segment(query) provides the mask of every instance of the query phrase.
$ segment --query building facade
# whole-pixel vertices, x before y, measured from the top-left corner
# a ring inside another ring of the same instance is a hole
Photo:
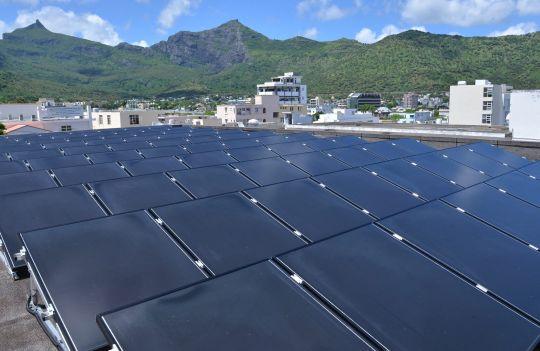
[[[279,104],[303,105],[307,105],[307,86],[302,84],[301,85],[302,76],[297,75],[293,72],[286,72],[283,76],[279,76],[271,78],[271,81],[260,84],[257,85],[257,95],[267,96],[268,95],[275,95],[279,97]]]
[[[173,111],[161,110],[103,110],[95,109],[90,112],[92,124],[92,129],[108,129],[119,128],[134,127],[158,125],[162,123],[158,119],[162,116],[172,112]]]
[[[330,113],[320,114],[318,120],[314,121],[314,123],[344,123],[348,122],[369,123],[379,123],[379,118],[375,116],[371,113],[358,113],[356,109],[344,109],[336,108]]]
[[[347,109],[353,109],[360,110],[363,106],[368,105],[375,106],[373,107],[377,108],[381,106],[381,95],[377,93],[350,93],[346,101]]]
[[[456,125],[505,125],[506,121],[505,106],[506,96],[512,88],[506,85],[493,84],[487,80],[476,80],[474,85],[467,85],[466,81],[461,81],[456,85],[450,87],[450,103],[449,124]]]
[[[414,93],[409,92],[403,95],[402,104],[402,106],[406,109],[414,109],[418,108],[419,99],[419,95]]]
[[[510,132],[512,130],[512,137],[516,140],[525,140],[540,141],[540,90],[521,90],[517,91],[513,91],[510,95],[510,105],[508,119]]]

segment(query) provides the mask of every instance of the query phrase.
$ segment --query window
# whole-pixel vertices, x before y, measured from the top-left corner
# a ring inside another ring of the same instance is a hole
[[[8,119],[11,120],[13,119],[12,115],[10,114],[9,113]]]
[[[493,87],[485,87],[484,89],[483,96],[486,97],[492,97],[493,93]]]
[[[111,116],[109,115],[107,115],[107,124],[110,125],[111,125]]]
[[[22,121],[24,120],[24,116],[21,114],[20,113],[19,120]]]
[[[266,114],[266,108],[263,108],[263,114]]]
[[[130,125],[138,125],[139,123],[139,115],[131,115],[129,116],[130,120]]]
[[[99,124],[103,124],[103,116],[101,115],[99,115],[99,119],[98,122]]]
[[[483,110],[486,111],[492,110],[492,101],[484,101],[483,104]]]
[[[32,115],[32,121],[37,121],[37,119],[36,115]]]
[[[279,117],[279,113],[278,112],[274,112],[273,114],[273,118],[278,118]]]
[[[63,132],[67,132],[72,131],[72,126],[70,125],[62,125],[61,127],[61,131]]]
[[[482,117],[482,124],[491,124],[491,119],[492,115],[490,114],[483,114]]]

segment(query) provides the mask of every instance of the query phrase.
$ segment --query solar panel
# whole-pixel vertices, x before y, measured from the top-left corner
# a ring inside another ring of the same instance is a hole
[[[105,163],[121,161],[126,160],[139,159],[143,157],[134,150],[125,150],[123,151],[117,151],[97,153],[88,154],[93,163]]]
[[[172,156],[188,154],[189,152],[177,146],[169,146],[167,147],[160,147],[143,149],[139,149],[143,156],[147,158],[159,157]]]
[[[355,147],[358,148],[366,149],[370,152],[386,160],[390,160],[410,156],[411,154],[398,146],[392,141],[379,141],[381,142],[368,143]]]
[[[451,183],[445,179],[441,178],[426,171],[419,167],[415,166],[408,162],[401,160],[395,160],[382,163],[366,166],[367,169],[400,186],[414,194],[428,200],[436,199],[461,189],[461,187]]]
[[[181,139],[177,137],[175,137],[171,139],[162,139],[154,141],[153,140],[151,144],[156,147],[161,147],[176,146],[180,146],[188,143],[184,140],[186,139]]]
[[[256,187],[257,185],[235,170],[227,165],[220,165],[216,166],[192,169],[184,171],[168,172],[173,177],[196,198],[201,198],[233,192],[235,192],[246,189]]]
[[[264,146],[257,146],[253,147],[247,147],[245,148],[231,149],[227,151],[236,159],[240,161],[246,161],[266,158],[277,157],[278,155],[272,151],[270,151],[268,147]]]
[[[13,256],[20,250],[22,245],[18,235],[23,232],[85,220],[106,216],[104,212],[81,185],[41,190],[19,193],[0,196],[0,233],[10,267],[19,273],[24,264]]]
[[[107,346],[107,342],[96,323],[97,314],[204,279],[204,275],[163,230],[144,212],[131,213],[26,233],[22,235],[32,269],[42,289],[48,292],[49,301],[58,315],[58,321],[66,331],[67,340],[72,349],[81,350],[94,350]]]
[[[181,156],[182,161],[184,161],[190,168],[194,168],[225,164],[236,162],[236,160],[223,151],[210,151],[212,152],[207,152],[195,154],[192,154]]]
[[[283,157],[288,161],[311,175],[317,175],[339,171],[349,168],[349,166],[334,158],[328,154],[323,153],[319,152],[309,152],[311,153],[298,154],[290,155]]]
[[[116,214],[138,210],[179,202],[186,201],[191,199],[182,189],[175,184],[164,174],[159,173],[128,178],[110,180],[89,184],[98,197],[105,205],[112,214]]]
[[[309,148],[318,151],[322,151],[341,147],[344,145],[339,144],[336,139],[332,138],[319,138],[310,140],[304,142]],[[359,138],[358,140],[358,144],[362,143],[361,142]]]
[[[243,148],[260,146],[262,144],[259,142],[254,138],[250,138],[248,139],[227,140],[225,140],[226,148],[228,149],[232,149]]]
[[[224,150],[225,148],[225,144],[221,142],[215,141],[214,142],[210,142],[193,144],[186,145],[187,149],[192,153],[196,153],[207,152],[211,151]]]
[[[534,278],[537,274],[537,268],[540,264],[540,255],[523,244],[487,225],[451,207],[440,202],[433,202],[383,220],[381,224],[458,272],[472,280],[473,284],[478,284],[536,319],[540,322],[540,306],[537,302],[540,297],[540,282]],[[527,294],[523,293],[523,287],[527,287]],[[418,222],[417,218],[422,218],[422,224]]]
[[[530,176],[535,179],[540,179],[540,162],[534,162],[536,163],[532,163],[520,169],[521,172]]]
[[[188,246],[207,268],[215,274],[219,274],[249,265],[301,246],[305,244],[289,230],[245,197],[239,194],[225,195],[157,208],[153,210],[183,243]]]
[[[97,145],[95,146],[86,146],[66,147],[62,148],[66,156],[67,155],[88,154],[94,153],[107,152],[111,150],[105,145]]]
[[[468,187],[488,180],[490,177],[464,165],[454,160],[437,153],[430,153],[428,154],[408,157],[408,160],[415,163],[422,168],[459,185],[464,187]]]
[[[57,185],[47,171],[36,171],[34,172],[29,172],[12,174],[0,175],[0,195],[16,193],[50,188],[57,187]]]
[[[17,160],[25,160],[41,158],[62,156],[62,155],[59,150],[38,150],[34,151],[22,151],[10,152],[12,159]]]
[[[482,142],[478,143],[467,145],[467,147],[482,155],[490,158],[514,168],[519,168],[525,166],[530,163],[526,158],[518,156],[507,151],[502,148],[497,147],[493,145]]]
[[[497,176],[508,172],[512,170],[511,168],[491,159],[485,157],[473,151],[471,151],[466,147],[458,147],[456,148],[446,149],[439,152],[442,155],[447,156],[469,167],[477,170],[490,176]]]
[[[269,145],[269,148],[276,153],[280,155],[290,155],[300,153],[312,152],[313,150],[308,147],[306,143],[301,141],[291,142],[276,144]]]
[[[309,177],[309,175],[287,162],[280,158],[268,158],[266,159],[254,160],[235,163],[232,165],[235,167],[254,181],[260,185],[267,185],[303,178]]]
[[[13,161],[11,162],[7,161],[5,162],[0,162],[0,175],[9,174],[28,171],[28,169],[24,164],[23,162],[17,161]]]
[[[362,169],[352,169],[325,175],[314,177],[315,180],[323,184],[359,207],[368,211],[379,218],[383,218],[416,206],[421,204],[425,201],[415,197],[390,183],[389,182]]]
[[[362,148],[351,148],[347,147],[345,148],[339,148],[330,150],[327,152],[337,159],[353,167],[363,166],[369,164],[376,163],[384,161],[384,159]]]
[[[360,227],[373,221],[371,217],[366,214],[311,180],[304,179],[300,180],[247,190],[248,195],[256,200],[295,230],[297,234],[307,237],[310,241],[316,241]]]
[[[392,142],[405,151],[410,154],[413,155],[432,152],[437,150],[436,149],[423,143],[418,140],[407,138],[400,139],[392,140]]]
[[[121,143],[109,144],[109,145],[114,151],[133,150],[143,148],[147,148],[150,146],[148,142],[142,141],[139,141],[135,142],[125,142]]]
[[[32,170],[40,170],[56,168],[69,167],[75,166],[88,165],[89,161],[82,155],[75,155],[71,156],[65,156],[46,158],[31,159],[26,161],[30,164]]]
[[[519,172],[512,172],[491,180],[487,182],[487,183],[534,205],[540,207],[540,183],[533,179]]]
[[[105,163],[101,164],[53,169],[53,172],[60,183],[64,186],[80,184],[118,178],[129,177],[127,173],[115,163]]]
[[[516,198],[484,184],[480,184],[473,187],[461,191],[444,198],[443,200],[483,220],[533,246],[540,247],[540,236],[537,229],[540,228],[540,209]]]
[[[358,326],[387,349],[408,350],[528,350],[538,337],[539,328],[475,288],[375,227],[368,226],[296,251],[278,258],[324,298],[352,320]]]
[[[101,328],[116,341],[121,349],[168,350],[259,350],[263,351],[286,350],[298,351],[325,350],[372,350],[369,346],[313,300],[289,278],[268,261],[260,264],[121,310],[107,314],[98,318]]]
[[[168,171],[172,171],[185,169],[189,168],[176,158],[171,156],[169,157],[160,157],[145,159],[127,160],[129,161],[121,161],[121,163],[128,171],[130,173],[135,176],[150,174],[155,173],[162,173]]]

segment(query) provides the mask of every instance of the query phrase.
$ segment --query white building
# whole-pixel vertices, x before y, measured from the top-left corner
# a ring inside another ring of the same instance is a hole
[[[375,116],[371,113],[358,113],[356,109],[343,109],[337,108],[331,113],[320,114],[318,120],[313,123],[333,123],[358,122],[375,123],[379,123],[379,118]]]
[[[92,125],[92,129],[106,129],[119,128],[132,127],[149,126],[162,124],[160,121],[160,117],[172,112],[167,110],[103,110],[95,109],[89,112]]]
[[[508,102],[507,95],[512,87],[498,84],[493,84],[487,80],[476,80],[474,85],[467,85],[466,81],[461,81],[456,85],[450,87],[450,103],[449,124],[456,125],[505,125],[506,119],[505,111],[507,108],[504,104]]]
[[[540,90],[515,90],[510,95],[510,105],[508,118],[509,124],[509,128],[512,133],[513,139],[518,140],[527,140],[540,141]]]
[[[305,105],[307,104],[307,86],[301,84],[302,77],[292,72],[286,72],[283,76],[273,77],[270,82],[266,82],[262,84],[257,84],[257,95],[278,95],[280,104],[291,104],[296,105],[300,104]]]

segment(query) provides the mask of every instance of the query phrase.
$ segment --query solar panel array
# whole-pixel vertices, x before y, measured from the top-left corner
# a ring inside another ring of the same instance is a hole
[[[354,135],[323,138],[308,133],[280,134],[274,132],[162,126],[156,127],[7,137],[0,139],[0,230],[5,262],[17,280],[30,274],[43,305],[29,305],[61,350],[97,350],[115,345],[119,350],[249,350],[538,350],[540,330],[540,284],[536,276],[540,262],[540,165],[483,142],[438,151],[412,138],[369,143]]]

